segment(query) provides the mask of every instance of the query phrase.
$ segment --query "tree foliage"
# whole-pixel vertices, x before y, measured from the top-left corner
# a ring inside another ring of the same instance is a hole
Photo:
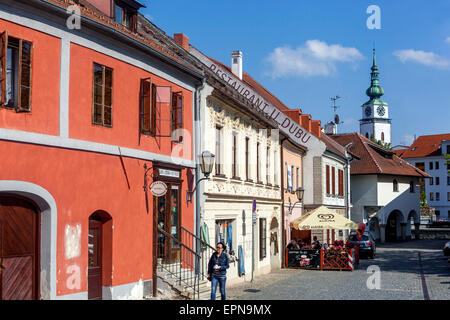
[[[380,140],[377,140],[375,139],[373,134],[370,135],[370,140],[375,143],[388,150],[392,150],[392,148],[391,143],[385,143]]]

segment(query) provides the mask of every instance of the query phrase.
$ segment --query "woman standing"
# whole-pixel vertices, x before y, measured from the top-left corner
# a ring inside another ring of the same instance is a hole
[[[208,264],[208,276],[211,280],[211,300],[216,300],[216,295],[217,285],[219,284],[221,295],[221,300],[226,300],[225,288],[226,280],[226,271],[229,267],[229,262],[228,255],[224,252],[226,248],[223,242],[219,242],[216,246],[216,252],[213,253]]]

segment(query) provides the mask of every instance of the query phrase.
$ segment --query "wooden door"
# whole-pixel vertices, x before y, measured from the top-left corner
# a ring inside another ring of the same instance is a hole
[[[24,200],[13,197],[0,197],[0,300],[30,300],[39,298],[38,290],[39,250],[39,243],[38,239],[39,235],[39,214],[32,204]]]
[[[94,220],[89,220],[89,231],[88,254],[88,300],[102,300],[102,222]]]

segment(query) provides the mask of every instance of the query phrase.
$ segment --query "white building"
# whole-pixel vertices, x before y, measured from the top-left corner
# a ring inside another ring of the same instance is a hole
[[[431,207],[435,208],[435,215],[444,218],[450,218],[450,176],[448,172],[450,165],[445,165],[446,160],[443,154],[450,154],[450,133],[446,134],[419,136],[408,149],[402,151],[401,157],[407,161],[412,165],[428,173],[432,177],[422,182],[422,190],[426,192],[427,204]]]
[[[350,133],[331,136],[342,145],[352,144],[348,149],[354,158],[351,162],[351,201],[352,205],[351,214],[351,219],[357,223],[364,222],[368,226],[367,230],[371,231],[375,237],[383,242],[411,238],[411,225],[412,221],[417,227],[420,222],[420,179],[429,177],[426,173],[412,166],[407,162],[396,156],[394,152],[381,147],[357,133]]]

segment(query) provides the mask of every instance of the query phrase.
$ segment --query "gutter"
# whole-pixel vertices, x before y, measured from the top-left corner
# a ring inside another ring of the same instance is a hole
[[[121,40],[132,44],[142,50],[148,52],[159,59],[180,69],[186,73],[200,80],[204,77],[203,73],[194,71],[176,60],[166,56],[160,52],[144,44],[139,41],[128,36],[113,28],[104,25],[100,23],[85,16],[81,15],[81,20],[87,24],[104,32],[114,33],[112,34]],[[36,4],[43,4],[37,7],[41,8],[44,7],[56,11],[58,15],[69,16],[65,8],[63,8],[55,4],[50,3],[44,0],[30,0],[30,2],[34,2]]]
[[[280,188],[281,192],[281,196],[282,204],[281,202],[282,220],[282,257],[281,268],[286,268],[285,262],[286,258],[286,233],[285,218],[284,197],[284,174],[283,170],[284,166],[283,151],[283,144],[288,138],[286,137],[281,140],[280,144],[281,150],[280,149],[281,179],[281,184]],[[302,173],[303,175],[303,170]]]

